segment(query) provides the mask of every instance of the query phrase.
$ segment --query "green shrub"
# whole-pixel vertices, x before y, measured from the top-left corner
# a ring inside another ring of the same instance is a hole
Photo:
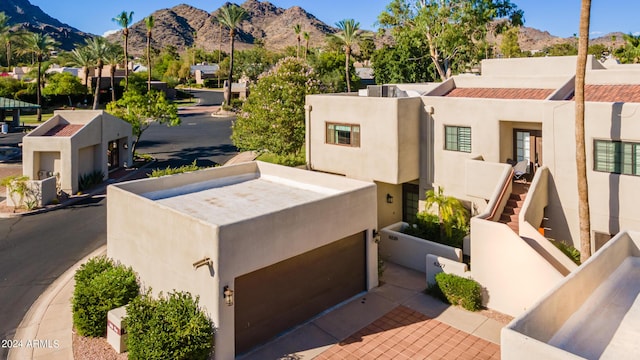
[[[450,237],[440,231],[440,227],[438,217],[437,215],[424,212],[419,212],[416,216],[416,222],[401,230],[403,233],[457,248],[462,248],[463,244],[463,238],[467,235],[469,230],[467,225],[461,228],[452,225],[452,231]]]
[[[303,152],[299,152],[298,154],[278,155],[270,152],[266,152],[258,156],[257,160],[286,166],[293,167],[304,165],[306,162],[305,156]]]
[[[438,297],[452,305],[457,305],[471,311],[476,311],[480,309],[482,305],[482,289],[478,282],[474,280],[461,277],[456,275],[443,273],[439,273],[435,275],[436,284],[428,288],[427,292],[432,295]]]
[[[561,251],[572,260],[575,264],[579,265],[581,264],[580,255],[580,251],[571,245],[568,245],[563,242],[553,240],[552,243]]]
[[[173,168],[169,166],[164,169],[154,169],[150,175],[149,173],[149,177],[159,177],[163,176],[195,171],[205,168],[198,167],[196,164],[196,159],[189,165],[184,165],[179,167]]]
[[[73,322],[79,335],[92,337],[105,336],[106,330],[107,314],[109,310],[125,305],[138,295],[139,287],[135,274],[131,268],[114,264],[112,260],[103,257],[91,258],[75,272],[75,288],[72,302]]]
[[[104,173],[99,170],[95,170],[92,172],[88,173],[79,176],[78,182],[78,186],[80,191],[84,191],[89,189],[96,185],[101,184],[104,179]]]
[[[128,349],[128,356],[129,360],[143,359],[148,360],[159,359],[208,359],[213,347],[213,325],[209,318],[199,309],[198,298],[194,299],[189,293],[181,292],[174,292],[165,297],[161,295],[159,299],[153,299],[148,293],[137,297],[128,305],[126,318],[128,335],[127,345]]]

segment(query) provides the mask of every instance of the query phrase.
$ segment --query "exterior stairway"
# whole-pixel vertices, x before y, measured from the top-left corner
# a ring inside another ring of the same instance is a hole
[[[519,223],[518,219],[521,208],[524,203],[529,188],[529,184],[518,183],[514,183],[512,191],[499,220],[497,221],[507,224],[517,235],[519,232]]]

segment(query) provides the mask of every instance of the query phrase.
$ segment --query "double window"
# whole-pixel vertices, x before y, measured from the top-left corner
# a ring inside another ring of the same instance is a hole
[[[354,147],[360,147],[360,126],[352,124],[330,123],[326,123],[326,143],[331,144],[342,145]]]
[[[594,140],[594,170],[598,171],[621,174],[640,175],[640,143],[605,140]]]
[[[445,126],[445,149],[448,150],[464,152],[471,153],[471,127],[449,126]]]

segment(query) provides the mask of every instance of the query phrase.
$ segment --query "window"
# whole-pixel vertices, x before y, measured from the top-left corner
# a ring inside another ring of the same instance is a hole
[[[354,147],[360,147],[360,126],[351,124],[327,123],[326,126],[326,143],[331,144],[344,145]]]
[[[471,127],[445,126],[445,149],[455,151],[466,152],[471,153]]]
[[[594,140],[594,167],[595,171],[599,171],[613,173],[635,175],[640,175],[640,143],[625,142],[605,140]]]

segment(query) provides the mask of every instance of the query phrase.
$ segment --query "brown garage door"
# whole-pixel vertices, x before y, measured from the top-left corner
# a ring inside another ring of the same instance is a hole
[[[241,354],[338,303],[366,289],[365,234],[362,232],[292,258],[239,277],[235,279],[235,344],[236,354]]]

